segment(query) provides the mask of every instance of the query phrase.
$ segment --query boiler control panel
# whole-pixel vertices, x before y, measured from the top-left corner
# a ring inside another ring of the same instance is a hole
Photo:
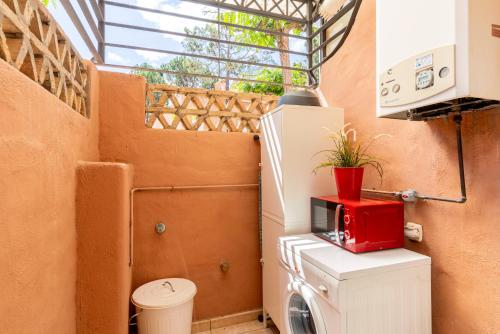
[[[409,58],[397,64],[385,71],[380,75],[380,84],[378,93],[380,96],[380,106],[385,107],[399,106],[420,101],[435,95],[455,86],[455,45],[450,45],[431,50]]]

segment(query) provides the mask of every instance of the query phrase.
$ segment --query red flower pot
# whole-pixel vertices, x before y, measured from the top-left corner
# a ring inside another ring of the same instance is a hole
[[[353,167],[339,168],[335,167],[333,170],[335,176],[338,195],[339,199],[354,200],[360,200],[363,177],[364,167]]]

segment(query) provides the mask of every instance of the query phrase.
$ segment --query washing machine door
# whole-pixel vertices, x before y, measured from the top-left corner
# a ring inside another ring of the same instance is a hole
[[[290,334],[327,334],[322,314],[317,302],[315,300],[314,292],[308,287],[306,285],[300,284],[290,296],[288,299],[287,310],[287,314],[288,322],[287,326]]]

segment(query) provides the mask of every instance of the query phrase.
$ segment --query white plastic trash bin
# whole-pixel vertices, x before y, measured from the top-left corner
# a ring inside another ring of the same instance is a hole
[[[137,318],[138,334],[191,334],[193,299],[197,291],[195,284],[189,280],[178,278],[166,278],[147,283],[135,290],[132,296],[132,302],[136,307],[136,314],[131,318]]]

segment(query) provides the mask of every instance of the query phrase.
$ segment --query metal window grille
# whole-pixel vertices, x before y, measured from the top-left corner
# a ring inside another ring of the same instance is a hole
[[[231,76],[227,68],[234,65],[243,65],[258,69],[267,68],[286,70],[306,74],[308,83],[301,87],[315,87],[319,82],[319,68],[334,55],[343,44],[353,25],[362,0],[346,0],[342,8],[330,20],[323,20],[317,12],[322,0],[183,0],[213,9],[215,13],[225,12],[246,13],[256,17],[275,20],[294,27],[293,31],[276,30],[271,27],[261,26],[250,26],[222,21],[219,15],[208,17],[194,14],[188,15],[156,8],[133,5],[125,0],[60,0],[63,6],[93,56],[93,61],[98,65],[109,67],[162,73],[172,75],[206,78],[236,82],[260,82],[249,76],[241,77]],[[114,63],[105,57],[108,49],[134,50],[206,60],[214,64],[217,70],[206,73],[182,72],[131,64],[127,65]],[[166,19],[173,17],[216,25],[220,32],[216,38],[138,25],[128,22],[118,22],[108,19],[106,14],[116,9],[162,15]],[[123,33],[138,32],[146,34],[161,34],[186,38],[198,41],[215,43],[220,48],[217,56],[191,52],[182,52],[165,48],[160,45],[142,45],[131,43],[117,43],[109,40],[106,35],[107,29],[121,29]],[[306,51],[293,51],[288,47],[266,46],[227,39],[220,34],[221,27],[242,30],[256,31],[275,36],[284,36],[290,39],[303,41],[306,45]],[[220,52],[221,47],[239,47],[278,53],[305,58],[300,66],[284,66],[280,64],[255,60],[238,59]],[[227,69],[224,74],[222,67]],[[261,82],[275,84],[271,82]]]

